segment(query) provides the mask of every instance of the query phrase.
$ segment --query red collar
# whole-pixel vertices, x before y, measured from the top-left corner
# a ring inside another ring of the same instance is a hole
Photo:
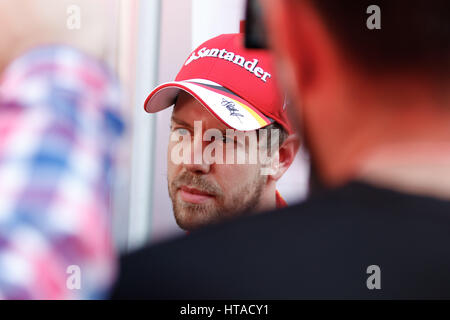
[[[276,194],[276,208],[278,209],[283,208],[288,206],[288,205],[281,195],[277,189]]]

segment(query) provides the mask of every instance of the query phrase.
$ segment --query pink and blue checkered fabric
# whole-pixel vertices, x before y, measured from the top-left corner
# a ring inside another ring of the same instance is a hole
[[[115,79],[99,62],[71,48],[62,46],[44,46],[33,50],[15,60],[0,76],[0,299],[95,299],[104,297],[115,274],[115,257],[111,237],[111,211],[109,205],[110,182],[114,164],[114,154],[123,126],[119,111],[120,97],[118,84]],[[74,275],[79,276],[81,288],[73,287],[69,283]],[[81,273],[75,275],[69,266],[76,266]]]

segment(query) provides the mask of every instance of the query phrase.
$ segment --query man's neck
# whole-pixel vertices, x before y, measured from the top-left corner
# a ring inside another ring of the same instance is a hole
[[[450,200],[450,143],[446,143],[430,142],[431,143],[404,144],[387,146],[370,155],[361,167],[357,175],[357,179],[376,185],[412,194],[436,197]]]
[[[276,187],[275,183],[268,183],[264,189],[263,190],[258,205],[253,212],[257,213],[276,209]]]
[[[421,78],[414,79],[411,75],[411,79],[384,79],[386,83],[382,82],[379,87],[373,88],[364,84],[356,91],[357,97],[352,100],[350,96],[345,103],[337,106],[344,111],[333,115],[339,119],[330,119],[334,134],[328,134],[326,129],[320,139],[316,137],[315,154],[317,164],[325,184],[332,186],[338,186],[352,179],[360,179],[410,192],[449,198],[450,193],[449,182],[450,159],[450,124],[449,93],[442,88],[429,83]],[[320,128],[316,124],[315,129],[316,136],[320,134]]]

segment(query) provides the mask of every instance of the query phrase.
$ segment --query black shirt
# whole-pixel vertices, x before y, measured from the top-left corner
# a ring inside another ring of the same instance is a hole
[[[376,187],[361,183],[354,182],[340,188],[326,191],[300,204],[276,211],[248,217],[221,225],[211,226],[185,237],[143,249],[122,258],[120,276],[113,293],[113,298],[188,299],[280,299],[325,298],[450,298],[450,202],[427,197],[414,196]],[[378,283],[380,288],[368,289],[368,279],[370,284]],[[372,271],[368,266],[379,266],[379,272]]]

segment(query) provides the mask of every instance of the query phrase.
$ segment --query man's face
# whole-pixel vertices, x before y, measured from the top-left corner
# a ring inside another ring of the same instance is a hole
[[[187,231],[234,216],[257,207],[268,176],[261,175],[261,164],[222,164],[214,163],[210,164],[203,161],[199,164],[195,164],[192,155],[191,160],[184,163],[176,164],[172,158],[172,151],[179,142],[170,140],[168,150],[168,184],[169,194],[172,201],[175,218],[179,226]],[[192,152],[202,153],[209,143],[213,142],[203,141],[195,147],[194,142],[194,121],[201,121],[203,133],[209,129],[217,129],[223,132],[225,138],[226,126],[209,113],[209,111],[190,95],[182,92],[179,96],[172,115],[171,128],[172,135],[180,136],[190,134],[192,143]],[[226,139],[223,144],[224,154],[226,148],[234,148],[237,154],[243,146],[233,140]]]

